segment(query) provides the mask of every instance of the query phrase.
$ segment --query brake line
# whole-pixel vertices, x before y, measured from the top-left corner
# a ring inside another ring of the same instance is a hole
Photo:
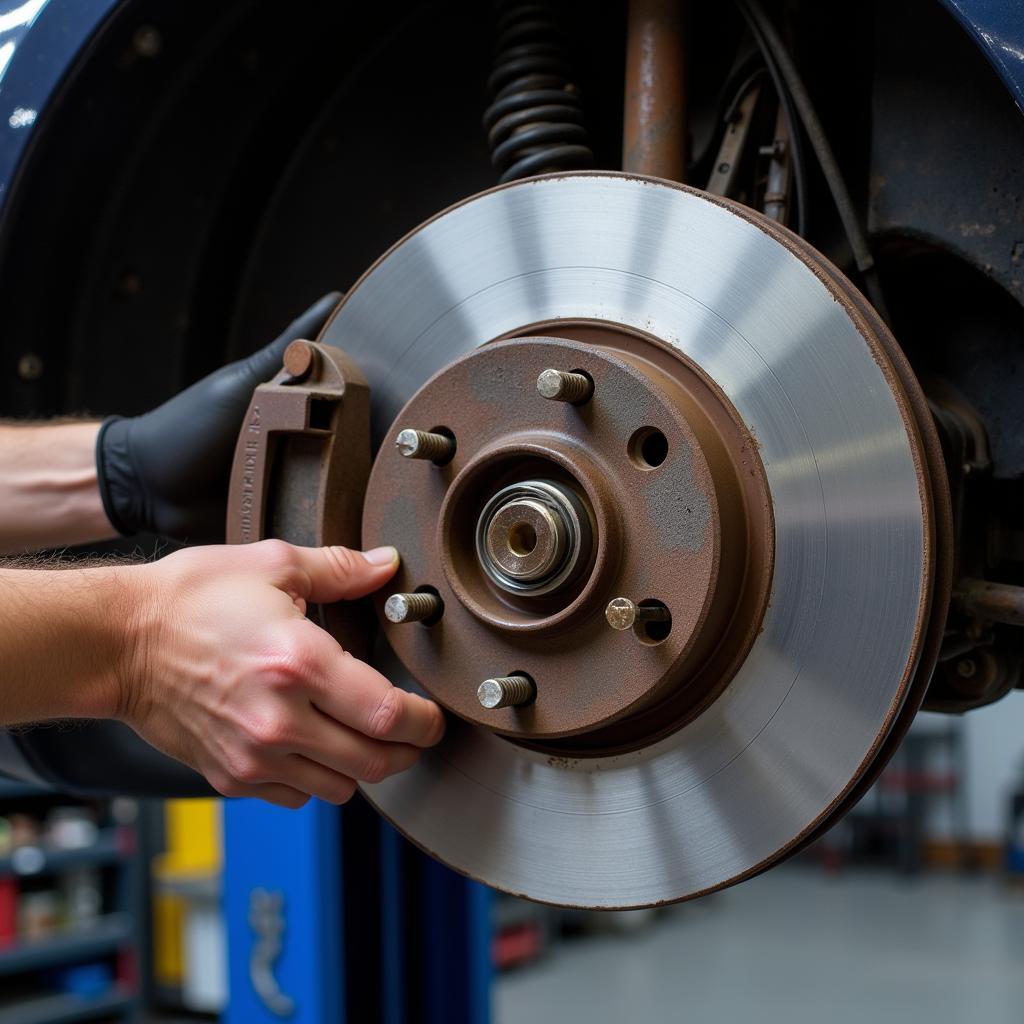
[[[783,41],[757,0],[736,0],[737,5],[766,55],[770,54],[769,71],[774,63],[785,84],[820,166],[833,199],[857,267],[862,277],[868,297],[881,317],[888,323],[889,318],[877,271],[868,240],[859,220],[850,194],[813,103],[798,71]]]

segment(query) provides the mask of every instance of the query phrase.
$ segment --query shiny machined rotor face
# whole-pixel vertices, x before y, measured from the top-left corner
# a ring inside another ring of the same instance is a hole
[[[363,791],[410,839],[454,868],[504,890],[554,904],[628,908],[687,898],[747,877],[779,859],[825,823],[870,769],[907,698],[929,616],[934,555],[928,484],[917,426],[875,324],[844,281],[797,241],[742,210],[684,188],[622,175],[590,173],[535,179],[477,196],[431,220],[392,249],[353,288],[320,339],[345,349],[367,375],[373,392],[375,444],[392,449],[395,418],[427,379],[494,338],[556,333],[552,321],[590,322],[654,337],[708,376],[754,440],[770,499],[774,550],[769,597],[758,631],[724,689],[697,713],[618,750],[593,749],[570,757],[451,715],[446,739],[412,770]],[[508,527],[527,521],[550,535],[553,559],[566,557],[555,498],[555,505],[513,507]],[[391,515],[387,540],[402,549],[410,590],[418,570],[421,525]],[[375,663],[401,686],[420,687],[384,639]],[[597,668],[583,645],[571,651],[581,686]],[[373,477],[363,530],[372,540],[385,514],[373,506]],[[521,666],[501,664],[486,674],[500,677]],[[523,654],[539,641],[523,629]],[[486,561],[488,517],[478,551]],[[537,501],[537,495],[509,494],[509,501]],[[484,677],[465,680],[474,693]]]

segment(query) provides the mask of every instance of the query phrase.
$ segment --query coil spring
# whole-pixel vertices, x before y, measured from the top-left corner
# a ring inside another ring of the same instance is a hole
[[[495,67],[488,84],[493,100],[483,116],[494,163],[502,183],[540,173],[588,166],[592,161],[580,95],[572,79],[567,49],[552,3],[527,3],[514,1],[503,3],[499,9]]]

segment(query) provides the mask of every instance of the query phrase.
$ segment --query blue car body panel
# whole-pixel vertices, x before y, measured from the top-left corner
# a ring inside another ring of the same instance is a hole
[[[68,70],[87,46],[101,24],[124,0],[0,0],[0,215],[32,130]],[[1024,7],[1019,0],[938,0],[962,26],[993,65],[1020,109],[1024,111]]]
[[[0,0],[0,214],[34,127],[66,74],[94,36],[98,28],[121,0]]]
[[[1024,5],[1018,0],[940,0],[991,62],[1020,109],[1024,112]]]

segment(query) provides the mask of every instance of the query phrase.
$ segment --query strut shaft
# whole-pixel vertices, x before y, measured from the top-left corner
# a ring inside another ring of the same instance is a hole
[[[684,30],[684,0],[629,0],[628,10],[623,143],[623,170],[630,173],[649,175],[677,181],[685,180],[686,156],[686,98]]]

